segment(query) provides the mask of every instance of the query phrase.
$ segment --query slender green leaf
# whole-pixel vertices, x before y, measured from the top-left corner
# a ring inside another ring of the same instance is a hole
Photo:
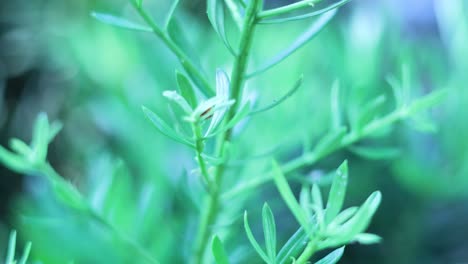
[[[189,41],[186,36],[186,32],[183,26],[175,16],[169,22],[167,28],[167,32],[170,38],[178,47],[184,51],[193,62],[198,69],[194,69],[190,68],[190,70],[194,70],[201,69],[198,57],[196,55],[198,54]]]
[[[49,138],[49,122],[46,113],[40,113],[37,118],[35,122],[32,140],[31,145],[32,151],[33,149],[33,154],[31,158],[33,162],[43,162],[46,158],[48,148]]]
[[[227,38],[227,36],[225,30],[224,19],[225,21],[224,14],[224,1],[222,0],[208,0],[207,3],[207,13],[209,20],[216,32],[219,36],[225,45],[232,54],[235,55],[236,53],[230,44]]]
[[[33,152],[31,148],[24,142],[23,141],[16,138],[12,138],[11,140],[10,138],[10,146],[12,150],[26,158],[29,158],[32,154]]]
[[[178,142],[193,148],[195,147],[193,143],[184,138],[179,135],[161,118],[155,113],[150,110],[144,106],[142,106],[143,111],[148,119],[149,119],[159,132],[164,135]]]
[[[26,264],[28,258],[30,253],[32,244],[31,242],[27,242],[23,251],[23,253],[19,261],[18,260],[18,264]]]
[[[291,258],[296,258],[304,249],[305,248],[309,238],[303,227],[301,227],[292,236],[281,249],[277,255],[276,262],[279,264],[284,264],[289,263],[291,262]]]
[[[230,12],[231,15],[235,23],[239,30],[242,28],[243,22],[242,12],[244,12],[242,4],[242,1],[236,0],[225,0],[225,3]]]
[[[320,189],[317,184],[313,184],[311,191],[311,195],[313,200],[313,202],[317,208],[317,209],[322,210],[323,210],[323,202],[322,195]]]
[[[268,105],[251,111],[250,114],[251,115],[257,114],[271,109],[282,103],[284,101],[290,97],[298,90],[301,85],[303,80],[303,76],[302,75],[299,79],[294,85],[286,94],[279,98],[274,100],[273,103],[272,103]]]
[[[262,215],[263,229],[264,235],[267,254],[270,260],[270,263],[275,263],[276,261],[276,246],[277,242],[276,237],[276,226],[274,216],[270,208],[267,203],[265,203],[262,210]]]
[[[348,177],[348,165],[346,159],[339,167],[333,180],[328,199],[327,204],[325,215],[325,221],[328,225],[338,214],[341,210],[343,205],[346,192]]]
[[[247,211],[245,211],[244,216],[244,227],[248,238],[250,242],[256,251],[263,260],[267,263],[271,262],[270,261],[268,257],[264,251],[262,249],[256,240],[252,232],[248,223],[248,220]]]
[[[357,211],[358,211],[359,207],[354,206],[346,209],[339,213],[327,226],[327,232],[332,233],[334,233],[333,230],[347,221],[353,216],[354,216]]]
[[[16,232],[14,229],[10,234],[9,239],[7,251],[5,263],[8,264],[12,264],[14,263],[16,244]]]
[[[25,160],[24,159],[24,158],[14,154],[7,150],[1,146],[0,147],[0,162],[2,163],[8,168],[16,172],[21,173],[28,173],[32,171],[33,169],[30,163]]]
[[[307,232],[311,236],[312,234],[308,219],[305,214],[295,197],[284,175],[276,161],[273,161],[273,178],[277,188],[283,199],[294,216],[299,223]]]
[[[332,4],[328,6],[318,10],[315,10],[311,12],[299,15],[296,15],[287,17],[268,19],[260,19],[258,23],[263,24],[264,24],[284,23],[285,22],[299,20],[308,18],[320,15],[329,11],[340,7],[350,1],[351,0],[342,0],[340,1]]]
[[[324,249],[322,248],[332,247],[348,243],[354,239],[356,235],[361,233],[365,231],[369,224],[372,218],[380,204],[381,200],[381,193],[378,191],[372,193],[352,218],[342,225],[338,227],[334,230],[328,230],[333,232],[329,234],[333,236],[332,237],[320,243],[319,248]]]
[[[354,241],[355,241],[361,244],[368,245],[379,243],[381,242],[382,238],[379,236],[374,234],[368,233],[362,233],[360,234],[359,234],[354,237]]]
[[[258,69],[253,72],[248,74],[247,77],[251,77],[257,75],[266,71],[281,62],[299,49],[316,36],[331,20],[335,16],[336,10],[331,11],[327,12],[322,15],[301,35],[287,48],[282,51]]]
[[[181,0],[174,0],[171,5],[166,17],[164,25],[166,29],[167,30],[171,21],[172,20],[176,9],[180,1]]]
[[[433,92],[427,95],[413,101],[407,109],[408,116],[422,111],[434,106],[439,103],[444,99],[448,92],[449,91],[445,89],[441,89]]]
[[[397,148],[391,147],[376,147],[356,146],[352,146],[348,148],[351,152],[352,152],[367,159],[373,160],[392,159],[397,157],[401,154],[401,150]]]
[[[317,264],[334,264],[338,262],[341,258],[344,252],[344,248],[346,248],[343,246],[333,251],[323,258],[316,262],[314,263]]]
[[[219,238],[219,237],[215,235],[212,242],[212,253],[217,264],[229,264],[229,259],[226,253],[225,248],[222,242]]]
[[[61,122],[55,121],[50,124],[49,133],[48,142],[50,143],[57,135],[62,129],[63,128],[63,124]]]
[[[311,200],[311,196],[308,185],[304,184],[305,185],[302,185],[300,194],[299,199],[300,204],[302,208],[306,215],[307,219],[311,219],[312,218],[312,214],[310,208]]]
[[[152,32],[153,30],[149,27],[133,22],[124,18],[119,17],[109,14],[106,13],[94,12],[95,11],[91,12],[91,16],[103,23],[125,29],[132,30],[147,32]]]
[[[197,106],[197,101],[194,89],[191,84],[188,78],[180,72],[176,71],[176,79],[178,86],[179,90],[181,94],[193,109]]]

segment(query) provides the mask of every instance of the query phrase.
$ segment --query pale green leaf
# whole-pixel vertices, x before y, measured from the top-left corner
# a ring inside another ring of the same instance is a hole
[[[236,53],[230,44],[227,38],[227,36],[225,31],[225,27],[224,6],[224,1],[222,0],[208,0],[207,3],[207,13],[209,20],[216,32],[219,36],[225,45],[232,54],[235,55]]]
[[[5,263],[8,264],[12,264],[14,263],[16,244],[16,232],[14,229],[10,234],[9,239],[7,251]]]
[[[276,235],[276,226],[274,216],[270,208],[267,203],[265,203],[262,209],[262,219],[265,242],[267,254],[270,260],[270,263],[274,263],[276,258],[276,242],[277,244]]]
[[[359,233],[361,234],[357,234],[354,238],[354,242],[355,241],[361,244],[368,245],[379,243],[381,242],[382,238],[379,236],[374,234],[368,233]]]
[[[152,32],[153,30],[149,27],[133,22],[124,18],[105,13],[96,12],[92,11],[94,12],[91,12],[91,16],[103,23],[125,29],[132,30],[147,32]]]
[[[161,118],[155,113],[144,106],[142,106],[142,109],[146,116],[160,133],[178,142],[193,148],[195,147],[194,144],[186,139],[179,135]]]
[[[269,263],[269,259],[267,255],[262,249],[256,240],[252,232],[248,223],[248,220],[247,211],[245,211],[244,216],[244,227],[248,238],[255,250],[263,260],[267,263]]]
[[[346,248],[343,246],[333,251],[327,255],[323,258],[316,262],[314,263],[317,264],[334,264],[338,262],[341,258],[344,252],[344,248]]]
[[[295,197],[284,175],[276,161],[273,161],[273,178],[276,186],[280,194],[290,210],[296,219],[299,223],[307,232],[310,237],[312,234],[308,219],[305,214]]]
[[[325,215],[325,221],[328,225],[338,214],[341,210],[343,205],[346,192],[348,177],[348,165],[346,159],[339,167],[337,170],[331,186],[327,203]]]

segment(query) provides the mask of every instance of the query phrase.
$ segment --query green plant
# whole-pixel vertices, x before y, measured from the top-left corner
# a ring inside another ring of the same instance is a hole
[[[267,203],[263,207],[263,224],[266,248],[266,253],[254,238],[245,213],[244,222],[247,236],[254,248],[266,263],[307,263],[317,251],[330,248],[338,248],[316,263],[334,263],[340,259],[346,244],[354,242],[369,243],[379,242],[379,237],[364,233],[380,202],[380,192],[375,192],[359,207],[352,207],[341,211],[343,204],[348,175],[346,162],[341,165],[333,179],[326,206],[324,207],[320,188],[303,180],[299,203],[296,199],[287,179],[301,168],[312,166],[322,159],[343,148],[349,148],[355,152],[368,157],[384,157],[396,153],[390,149],[379,147],[366,148],[354,146],[360,140],[377,135],[399,120],[415,118],[421,113],[441,100],[445,91],[436,92],[411,101],[409,95],[408,71],[404,69],[401,85],[396,78],[389,78],[389,83],[393,87],[396,105],[395,109],[389,112],[382,110],[387,102],[385,95],[378,96],[353,113],[347,112],[340,99],[340,88],[337,81],[331,88],[331,124],[329,130],[313,147],[305,145],[302,154],[286,161],[274,161],[265,173],[240,180],[230,190],[223,185],[236,145],[234,130],[249,117],[271,109],[282,103],[299,89],[303,77],[286,93],[270,105],[259,107],[253,101],[243,100],[245,84],[249,79],[261,74],[280,63],[316,36],[334,16],[338,7],[345,4],[346,0],[318,9],[308,10],[320,1],[308,0],[265,11],[261,0],[227,1],[207,0],[208,19],[232,56],[232,70],[230,74],[221,69],[216,70],[216,86],[212,85],[202,69],[188,53],[181,28],[175,15],[179,1],[174,1],[162,26],[157,25],[143,6],[143,1],[131,1],[132,5],[147,25],[142,25],[120,17],[96,12],[91,15],[108,24],[133,30],[154,33],[176,56],[184,72],[176,71],[177,90],[166,91],[162,94],[171,103],[172,111],[177,115],[173,123],[164,119],[164,115],[143,107],[143,112],[160,133],[190,148],[194,153],[197,166],[193,174],[198,176],[203,186],[204,204],[199,216],[197,232],[189,261],[193,263],[207,263],[210,244],[216,263],[229,263],[229,255],[223,242],[223,232],[213,228],[219,216],[228,210],[225,203],[234,198],[247,198],[262,184],[274,182],[281,196],[300,226],[299,230],[292,236],[281,250],[277,253],[276,226],[273,214]],[[7,167],[20,173],[43,176],[51,186],[56,197],[67,206],[103,224],[108,232],[121,240],[126,247],[132,248],[141,261],[157,263],[154,257],[140,244],[119,229],[87,200],[85,196],[58,174],[46,160],[48,145],[62,127],[57,123],[49,124],[46,116],[42,113],[37,120],[30,147],[21,140],[13,139],[10,145],[12,152],[0,147],[0,159]],[[256,69],[249,71],[249,59],[252,53],[255,33],[260,24],[284,23],[291,20],[303,19],[319,16],[290,46]],[[232,23],[238,34],[238,41],[234,43],[228,37],[228,22]],[[280,160],[270,153],[265,157],[274,160]],[[232,21],[225,17],[226,10],[231,15]],[[297,16],[298,11],[306,12]]]
[[[16,232],[14,229],[10,234],[9,240],[5,262],[5,264],[26,264],[27,259],[28,259],[32,244],[31,242],[27,242],[20,259],[19,260],[15,260],[16,240]]]

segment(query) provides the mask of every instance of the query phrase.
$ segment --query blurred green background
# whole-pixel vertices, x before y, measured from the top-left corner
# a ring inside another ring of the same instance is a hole
[[[49,156],[50,163],[86,196],[94,208],[102,212],[126,237],[120,237],[101,224],[80,215],[55,200],[43,179],[15,174],[0,166],[0,249],[6,249],[7,236],[12,227],[19,231],[20,242],[33,241],[32,260],[41,263],[138,263],[135,250],[130,250],[128,239],[137,241],[163,263],[183,263],[193,242],[198,214],[200,186],[189,173],[195,166],[190,150],[158,134],[144,118],[140,106],[145,105],[173,119],[161,91],[175,88],[174,69],[181,69],[174,56],[152,34],[130,32],[99,23],[89,15],[94,9],[140,20],[126,0],[107,1],[93,0],[68,1],[52,0],[32,1],[0,1],[0,142],[4,147],[12,136],[29,141],[34,119],[41,110],[64,123],[64,129],[52,144]],[[388,75],[400,76],[402,65],[406,65],[411,73],[411,96],[415,98],[438,89],[449,89],[444,102],[426,114],[433,123],[417,120],[399,123],[383,137],[365,139],[360,145],[394,146],[399,149],[399,156],[381,160],[370,159],[346,149],[332,155],[314,166],[300,171],[306,177],[320,177],[346,159],[350,161],[350,187],[347,202],[351,205],[359,204],[374,190],[382,190],[383,202],[368,231],[383,236],[383,243],[374,246],[351,245],[346,250],[342,263],[468,263],[468,112],[465,108],[468,103],[468,2],[463,0],[386,0],[376,1],[358,0],[345,5],[327,28],[315,39],[286,61],[248,83],[247,90],[258,95],[258,105],[267,104],[284,93],[304,73],[304,84],[298,93],[273,110],[251,118],[244,131],[234,142],[240,146],[238,156],[263,153],[278,147],[277,156],[285,160],[300,153],[300,144],[305,137],[314,142],[326,132],[330,122],[329,89],[336,78],[340,81],[346,106],[350,114],[367,100],[381,94],[392,95],[386,79]],[[218,221],[219,229],[226,233],[228,251],[242,263],[253,254],[242,231],[241,211],[246,208],[258,217],[263,201],[269,201],[278,220],[280,241],[285,241],[297,227],[270,183],[248,198],[229,201],[229,211]],[[176,14],[196,56],[213,84],[216,68],[230,69],[231,58],[209,25],[205,12],[205,1],[183,1]],[[251,66],[258,65],[290,43],[311,21],[307,20],[276,26],[264,25],[258,28],[255,38]],[[270,160],[258,159],[242,168],[234,167],[225,182],[226,186],[263,172]],[[157,21],[161,22],[170,5],[170,0],[145,1],[145,6]],[[288,2],[266,0],[267,6],[272,7]]]

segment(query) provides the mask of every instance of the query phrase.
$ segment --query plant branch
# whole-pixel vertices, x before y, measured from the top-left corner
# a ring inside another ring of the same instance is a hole
[[[157,25],[146,11],[141,7],[137,5],[135,1],[130,1],[136,10],[142,18],[152,30],[155,35],[173,52],[189,75],[193,80],[193,78],[197,79],[200,83],[199,89],[206,97],[210,97],[214,96],[214,91],[207,80],[202,73],[185,53],[180,48],[176,43],[171,40],[167,33],[163,30]]]
[[[405,118],[406,116],[405,112],[400,109],[394,111],[382,118],[374,121],[365,126],[360,132],[352,131],[342,138],[339,144],[329,148],[325,151],[315,152],[314,151],[308,152],[288,162],[281,166],[281,169],[286,176],[296,170],[305,166],[310,166],[314,164],[318,161],[332,153],[338,150],[349,146],[383,128],[387,127],[400,120]],[[222,195],[222,199],[230,199],[243,192],[256,188],[261,185],[273,180],[273,175],[271,171],[262,176],[254,178],[241,184]]]
[[[308,261],[313,255],[316,251],[317,248],[316,243],[313,239],[312,241],[308,242],[307,246],[298,258],[295,263],[298,264],[304,264],[308,263]]]
[[[192,129],[195,139],[196,160],[199,166],[201,175],[203,178],[204,182],[207,187],[209,192],[214,192],[217,188],[216,184],[213,182],[209,175],[206,165],[206,163],[202,155],[204,149],[204,145],[203,140],[204,140],[199,122],[196,122],[192,124]]]
[[[231,93],[230,97],[235,100],[235,104],[230,109],[225,120],[230,120],[235,114],[237,109],[240,105],[240,98],[242,98],[242,88],[245,81],[245,75],[254,31],[256,23],[257,15],[258,11],[261,7],[262,0],[252,0],[247,9],[243,24],[241,36],[239,44],[239,52],[235,59],[231,77],[230,89]],[[203,259],[211,233],[210,227],[216,220],[218,214],[220,195],[218,187],[214,192],[211,192],[207,198],[207,205],[202,213],[201,219],[196,241],[193,263],[202,263]],[[229,141],[232,133],[232,128],[219,135],[216,147],[216,155],[221,156],[225,151],[225,143]],[[221,186],[223,176],[226,165],[222,164],[216,167],[214,178],[214,182],[216,186]]]

